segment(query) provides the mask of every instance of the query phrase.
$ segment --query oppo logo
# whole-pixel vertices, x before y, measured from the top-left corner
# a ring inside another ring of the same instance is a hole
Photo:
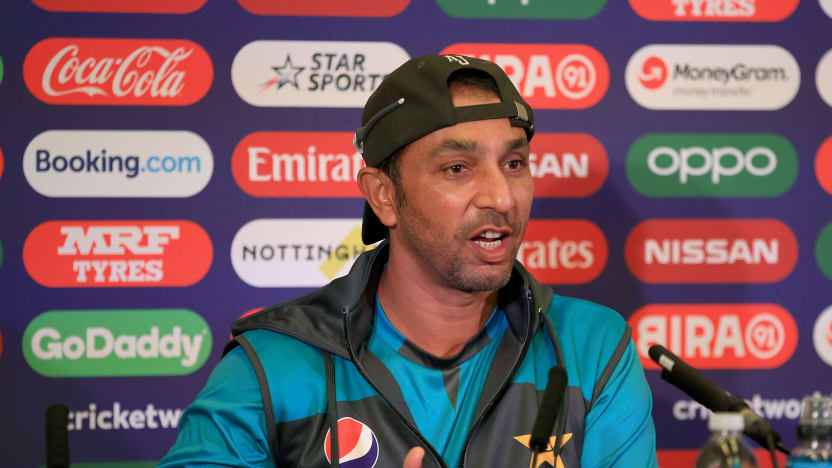
[[[496,44],[458,43],[445,48],[440,54],[452,54],[470,56],[492,61],[503,69],[527,102],[535,109],[583,109],[595,105],[606,93],[609,82],[609,70],[606,60],[597,50],[587,45],[575,44]]]
[[[207,184],[213,172],[213,156],[207,144],[200,136],[188,131],[106,131],[49,130],[36,136],[27,146],[23,159],[23,171],[29,184],[40,194],[51,197],[190,197],[201,191]]]
[[[204,364],[211,350],[212,338],[208,325],[199,315],[187,309],[149,309],[145,310],[67,310],[46,312],[36,317],[26,328],[23,338],[23,354],[30,367],[40,374],[49,377],[153,376],[158,375],[186,375],[196,370]]]
[[[815,81],[818,92],[822,99],[830,106],[832,106],[832,49],[830,49],[821,58],[817,66],[815,76]],[[832,6],[830,6],[830,10],[832,10]]]
[[[584,284],[592,281],[604,270],[608,256],[608,245],[602,232],[594,223],[584,220],[543,220],[538,219],[529,221],[523,241],[516,257],[541,282],[547,284]]]
[[[585,197],[593,194],[604,184],[609,170],[609,160],[604,146],[592,135],[580,133],[536,133],[530,145],[529,163],[535,186],[534,191],[535,197]]]
[[[348,272],[356,257],[374,247],[364,245],[361,240],[361,219],[256,219],[242,226],[233,239],[231,249],[231,262],[236,273],[247,284],[257,287],[319,287]]]
[[[401,13],[409,4],[411,0],[353,0],[349,2],[334,2],[327,0],[309,0],[301,2],[277,2],[270,0],[238,0],[239,4],[245,9],[251,13],[259,15],[322,16],[355,17],[390,17]]]
[[[303,41],[271,41],[263,40],[249,43],[237,53],[232,64],[231,75],[233,86],[239,97],[252,106],[297,107],[362,107],[384,77],[411,57],[399,46],[389,42]]]
[[[660,0],[630,0],[630,5],[637,14],[646,19],[656,21],[679,21],[768,22],[781,21],[791,15],[797,7],[799,0]]]
[[[597,15],[604,7],[606,0],[585,0],[566,2],[546,2],[523,0],[436,0],[439,5],[445,13],[451,16],[463,18],[504,18],[547,19],[586,19]]]
[[[647,196],[664,197],[693,196],[727,197],[731,196],[772,197],[783,194],[795,183],[798,170],[798,159],[794,147],[782,136],[769,134],[648,134],[635,141],[627,154],[627,174],[631,183],[638,191]]]
[[[828,194],[832,195],[832,137],[828,137],[820,146],[815,157],[815,173],[820,185]]]
[[[649,357],[647,349],[654,344],[661,344],[695,367],[705,369],[766,369],[778,367],[786,362],[793,354],[798,342],[798,329],[791,314],[777,304],[656,304],[643,307],[634,313],[628,321],[633,330],[633,338],[645,369],[660,369]]]
[[[700,45],[650,44],[636,51],[627,63],[625,74],[625,84],[632,98],[640,105],[648,109],[741,110],[777,110],[789,104],[795,96],[800,84],[800,70],[794,57],[785,49],[772,45]]]
[[[625,246],[625,258],[630,271],[639,279],[648,283],[771,283],[780,281],[790,274],[797,262],[798,243],[791,229],[780,221],[769,219],[696,219],[682,220],[669,219],[643,221],[629,233]]]
[[[179,220],[115,221],[50,221],[37,226],[29,235],[24,243],[23,258],[27,272],[39,284],[49,287],[130,287],[153,286],[189,286],[202,279],[212,264],[213,248],[207,233],[198,225],[190,221]]]
[[[180,14],[192,13],[200,8],[205,4],[206,0],[180,0],[164,2],[141,0],[32,0],[36,5],[45,10],[59,12],[95,12],[118,13],[157,13]]]
[[[213,80],[213,67],[210,57],[199,45],[187,40],[93,38],[49,38],[38,43],[27,54],[23,67],[25,83],[32,94],[41,101],[51,104],[181,106],[193,104],[206,94]]]
[[[357,173],[364,165],[363,157],[351,146],[352,134],[347,132],[256,132],[244,137],[236,147],[232,156],[232,174],[239,187],[250,195],[260,197],[362,197],[356,182]]]

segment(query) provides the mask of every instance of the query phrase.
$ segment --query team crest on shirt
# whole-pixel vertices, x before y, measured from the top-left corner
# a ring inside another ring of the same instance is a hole
[[[536,466],[531,466],[534,458],[530,459],[530,468],[538,468],[545,463],[555,468],[564,468],[564,462],[559,454],[555,460],[554,452],[550,449],[555,445],[557,437],[555,436],[551,436],[548,444],[549,450],[538,454]],[[531,434],[526,434],[513,437],[513,439],[528,448],[530,448],[530,444]],[[562,434],[560,447],[562,448],[572,437],[572,433]]]
[[[376,464],[379,454],[379,445],[376,435],[366,424],[349,417],[344,417],[337,421],[338,436],[339,466],[343,468],[373,468]],[[329,429],[325,435],[324,452],[327,461],[331,464],[331,435]]]

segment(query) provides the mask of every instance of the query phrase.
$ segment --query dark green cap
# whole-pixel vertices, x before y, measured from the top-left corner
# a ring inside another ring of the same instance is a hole
[[[362,116],[362,127],[356,131],[353,143],[362,154],[367,166],[377,167],[399,149],[414,141],[439,129],[455,125],[462,122],[500,118],[509,118],[511,125],[524,128],[530,141],[534,133],[533,110],[523,99],[506,74],[498,65],[488,61],[460,55],[430,55],[411,59],[385,77],[366,103]],[[460,70],[478,70],[488,75],[496,82],[501,102],[461,107],[454,107],[448,85],[449,77]],[[369,205],[365,202],[362,230],[362,239],[365,244],[371,244],[386,237],[387,229],[377,218]]]

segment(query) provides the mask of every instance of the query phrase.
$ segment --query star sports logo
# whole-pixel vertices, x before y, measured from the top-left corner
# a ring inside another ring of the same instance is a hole
[[[294,66],[291,60],[291,56],[287,54],[284,62],[282,66],[277,66],[271,67],[274,71],[276,76],[261,85],[260,92],[262,92],[273,87],[276,90],[280,90],[283,86],[288,84],[299,90],[298,80],[297,82],[298,75],[307,67],[298,66]]]
[[[643,86],[651,90],[657,89],[665,84],[667,77],[667,68],[665,62],[660,58],[655,56],[651,56],[643,63],[642,68],[638,75],[638,79]]]

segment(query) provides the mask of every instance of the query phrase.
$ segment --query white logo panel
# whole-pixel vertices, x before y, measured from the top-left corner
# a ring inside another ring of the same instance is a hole
[[[813,343],[817,353],[822,360],[832,367],[832,306],[829,306],[822,312],[815,322],[813,330]]]
[[[818,91],[823,100],[830,106],[832,106],[832,48],[823,55],[818,64],[815,78]]]

